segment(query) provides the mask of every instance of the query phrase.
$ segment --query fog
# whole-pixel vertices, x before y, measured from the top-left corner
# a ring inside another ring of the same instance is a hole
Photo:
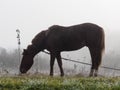
[[[119,62],[120,56],[120,47],[119,49],[120,43],[120,38],[119,40],[120,34],[120,9],[119,11],[120,5],[120,1],[118,0],[68,0],[0,0],[0,47],[4,48],[7,52],[12,52],[17,49],[18,45],[17,42],[17,38],[16,29],[20,29],[21,43],[21,51],[22,53],[22,49],[27,47],[27,45],[31,43],[31,41],[37,33],[41,32],[40,31],[48,29],[51,25],[57,24],[58,25],[67,26],[79,24],[87,22],[88,22],[94,23],[104,28],[105,33],[105,40],[106,46],[105,53],[103,57],[103,61],[102,65],[112,66],[112,67],[116,65],[116,63],[118,67],[120,64],[120,60]],[[66,52],[61,55],[67,57],[74,59],[79,59],[82,61],[86,62],[91,63],[88,49],[86,47],[78,51],[68,53]],[[71,63],[71,68],[75,65]],[[42,56],[42,53],[38,55]],[[1,62],[3,60],[0,60],[0,64]]]
[[[21,37],[22,47],[24,48],[30,43],[32,38],[38,33],[43,30],[47,29],[50,26],[56,24],[60,25],[67,26],[78,24],[86,22],[89,22],[97,24],[104,28],[106,35],[106,42],[110,42],[108,40],[110,37],[110,40],[114,41],[114,37],[117,36],[119,36],[120,28],[120,24],[119,26],[120,20],[120,10],[119,12],[120,5],[119,7],[120,1],[118,0],[102,0],[98,1],[94,0],[90,1],[91,0],[75,0],[77,1],[71,0],[51,0],[53,1],[47,0],[4,0],[0,0],[0,45],[1,47],[10,48],[15,48],[17,47],[16,40],[16,29],[19,29],[21,32]]]

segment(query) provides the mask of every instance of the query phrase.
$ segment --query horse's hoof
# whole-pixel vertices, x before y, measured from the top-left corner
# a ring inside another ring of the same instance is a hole
[[[62,73],[61,76],[62,78],[64,75],[64,73]]]
[[[53,77],[53,73],[50,73],[50,76]]]
[[[89,74],[89,77],[93,77],[93,74]]]
[[[95,74],[94,73],[94,77],[97,77],[99,75]]]

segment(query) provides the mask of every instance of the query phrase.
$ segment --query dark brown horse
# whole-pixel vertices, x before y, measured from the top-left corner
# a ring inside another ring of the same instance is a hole
[[[62,67],[61,52],[64,51],[68,51],[77,50],[85,46],[87,46],[89,49],[92,61],[92,65],[90,73],[90,76],[97,76],[98,69],[101,62],[102,56],[102,51],[103,51],[105,47],[104,42],[104,32],[102,28],[97,25],[90,23],[85,23],[83,24],[82,24],[66,27],[56,25],[52,26],[47,30],[43,31],[36,35],[36,37],[32,40],[32,44],[28,46],[26,50],[24,50],[23,55],[22,61],[20,67],[20,72],[22,73],[26,73],[31,67],[33,63],[33,59],[36,54],[45,49],[47,49],[50,53],[50,75],[53,76],[53,67],[55,59],[56,58],[60,69],[61,75],[62,76],[64,76],[64,72]]]

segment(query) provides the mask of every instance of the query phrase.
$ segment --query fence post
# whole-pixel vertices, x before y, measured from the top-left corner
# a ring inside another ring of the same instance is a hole
[[[20,30],[18,29],[16,30],[17,34],[17,37],[16,37],[18,41],[18,55],[19,65],[21,60],[21,55],[20,44],[21,46],[20,37]],[[19,71],[19,73],[20,73],[20,72]]]

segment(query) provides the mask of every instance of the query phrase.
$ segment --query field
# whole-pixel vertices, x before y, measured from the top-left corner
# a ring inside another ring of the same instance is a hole
[[[53,77],[38,75],[33,75],[29,76],[11,76],[13,77],[8,76],[0,77],[0,90],[120,90],[120,77],[108,78],[102,77],[92,78],[94,77],[89,78],[91,77],[67,77],[67,76],[62,78],[57,76]]]

